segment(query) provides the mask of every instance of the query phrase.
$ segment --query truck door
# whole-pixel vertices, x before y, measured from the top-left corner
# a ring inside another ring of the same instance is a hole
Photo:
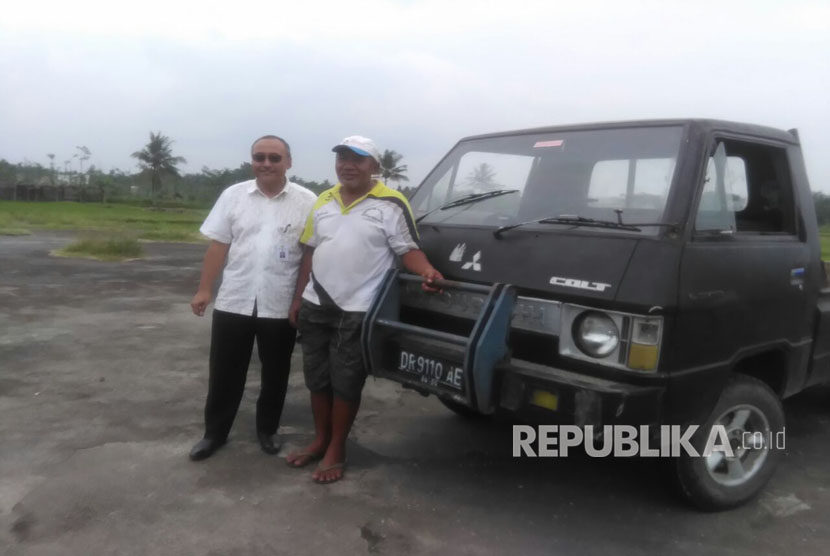
[[[811,339],[811,313],[807,305],[804,285],[810,262],[810,253],[803,230],[799,229],[793,184],[785,146],[738,137],[715,137],[703,181],[700,185],[693,230],[682,257],[678,306],[678,360],[683,362],[683,368],[714,372],[749,355],[769,353],[758,359],[757,372],[769,374],[781,392],[800,388],[806,371]],[[725,373],[710,376],[709,381],[725,380]],[[779,382],[785,376],[789,377],[788,383]]]

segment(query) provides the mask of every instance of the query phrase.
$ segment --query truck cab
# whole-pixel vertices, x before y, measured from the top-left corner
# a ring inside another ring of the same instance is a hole
[[[770,439],[785,429],[780,400],[830,377],[826,318],[822,327],[824,278],[817,225],[797,132],[716,120],[662,120],[543,128],[463,138],[439,163],[410,198],[424,252],[447,279],[442,294],[423,293],[417,279],[391,271],[364,324],[364,351],[371,373],[439,397],[452,410],[466,415],[511,412],[525,421],[599,427],[606,425],[697,425],[696,447],[716,424],[727,432],[735,454],[671,458],[679,489],[689,501],[704,509],[722,509],[742,504],[762,489],[783,454],[770,440],[745,443],[747,437]]]

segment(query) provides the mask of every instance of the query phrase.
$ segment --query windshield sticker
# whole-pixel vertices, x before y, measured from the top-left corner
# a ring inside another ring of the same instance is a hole
[[[456,246],[453,250],[449,257],[449,261],[454,262],[461,262],[463,259],[463,255],[466,248],[466,243],[461,243]]]
[[[546,141],[539,141],[534,144],[534,148],[539,148],[562,147],[564,144],[564,140],[550,140]]]

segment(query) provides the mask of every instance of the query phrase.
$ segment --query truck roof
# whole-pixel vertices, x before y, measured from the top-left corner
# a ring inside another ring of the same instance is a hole
[[[638,127],[659,127],[676,125],[697,127],[700,132],[717,131],[735,132],[741,134],[777,140],[795,145],[800,144],[796,130],[787,131],[770,127],[752,124],[713,119],[685,118],[687,119],[670,119],[638,120],[614,122],[604,122],[581,124],[571,124],[515,130],[464,137],[461,141],[517,135],[555,132]]]

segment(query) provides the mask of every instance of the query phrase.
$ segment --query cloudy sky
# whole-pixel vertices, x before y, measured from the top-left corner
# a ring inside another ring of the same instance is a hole
[[[830,192],[830,56],[830,1],[618,1],[358,0],[327,2],[145,0],[127,3],[104,1],[42,2],[33,0],[4,6],[0,20],[0,159],[48,163],[47,153],[55,153],[60,166],[83,144],[89,148],[97,168],[135,170],[130,154],[146,144],[151,129],[175,139],[174,152],[187,158],[184,171],[237,166],[246,159],[251,139],[270,132],[284,136],[294,149],[294,173],[306,179],[334,179],[331,147],[346,135],[363,134],[405,155],[412,181],[417,184],[457,139],[470,134],[568,123],[670,117],[711,117],[800,129],[813,189]]]

